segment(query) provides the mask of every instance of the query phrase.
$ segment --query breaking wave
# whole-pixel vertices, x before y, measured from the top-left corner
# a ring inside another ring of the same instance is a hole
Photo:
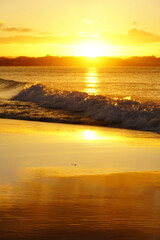
[[[24,82],[20,82],[12,80],[7,80],[0,78],[0,98],[3,98],[8,99],[12,97],[19,92],[26,83]]]
[[[26,85],[24,89],[11,99],[15,101],[30,102],[36,104],[40,107],[47,109],[62,110],[67,111],[71,113],[81,113],[85,117],[98,121],[100,125],[112,126],[116,127],[132,129],[141,130],[147,131],[160,132],[160,106],[152,102],[146,102],[142,103],[138,101],[130,99],[115,99],[107,98],[101,95],[88,95],[87,93],[74,91],[71,92],[67,91],[53,90],[55,89],[47,88],[45,85],[37,83],[39,84]]]
[[[0,87],[1,91],[3,89],[9,89],[18,87],[23,86],[27,83],[23,82],[21,82],[13,80],[9,80],[1,79],[0,77]]]

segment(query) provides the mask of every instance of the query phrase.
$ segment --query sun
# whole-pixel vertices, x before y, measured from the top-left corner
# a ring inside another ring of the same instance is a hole
[[[81,50],[80,56],[81,54],[81,56],[90,57],[92,58],[100,56],[104,56],[104,46],[99,44],[91,43],[90,44],[86,44],[82,45]]]

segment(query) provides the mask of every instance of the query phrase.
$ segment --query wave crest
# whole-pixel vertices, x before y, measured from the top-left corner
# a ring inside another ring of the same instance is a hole
[[[160,132],[160,106],[152,102],[148,102],[142,103],[135,100],[129,99],[115,99],[107,98],[101,95],[88,95],[87,93],[74,91],[73,92],[65,91],[61,91],[48,88],[44,85],[39,83],[25,87],[17,96],[11,99],[20,101],[37,103],[36,104],[41,107],[55,109],[60,109],[72,112],[81,112],[85,116],[98,121],[101,121],[102,125],[113,126],[132,129]]]
[[[0,89],[4,89],[15,88],[21,86],[23,86],[27,83],[23,82],[19,82],[14,80],[9,80],[1,79],[0,77]]]

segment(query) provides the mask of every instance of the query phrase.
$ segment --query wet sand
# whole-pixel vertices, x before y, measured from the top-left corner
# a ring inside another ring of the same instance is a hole
[[[160,135],[152,133],[85,126],[44,123],[0,119],[0,217],[0,239],[4,240],[11,239],[50,239],[63,240],[82,239],[86,240],[91,239],[152,239],[160,239]]]

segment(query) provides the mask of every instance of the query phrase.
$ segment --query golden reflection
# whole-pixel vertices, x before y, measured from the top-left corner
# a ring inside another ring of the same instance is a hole
[[[66,143],[66,142],[70,143],[84,142],[89,141],[94,139],[96,143],[100,142],[105,144],[108,143],[113,145],[118,144],[121,146],[129,146],[133,147],[134,146],[139,147],[143,146],[152,147],[160,147],[160,138],[159,134],[147,132],[127,130],[123,129],[92,126],[75,126],[67,124],[51,123],[46,123],[27,121],[12,120],[0,119],[0,137],[1,147],[6,144],[6,145],[10,144],[15,143],[15,138],[17,144],[22,144],[29,140],[30,143],[60,143]],[[11,138],[9,143],[7,136],[3,134],[11,134],[15,137]],[[21,134],[21,137],[18,135]]]
[[[41,178],[60,177],[65,177],[92,176],[98,176],[108,174],[115,174],[123,172],[124,169],[118,168],[95,168],[89,167],[87,168],[79,166],[79,164],[71,164],[71,166],[59,167],[28,167],[20,169],[17,174],[19,183],[20,182],[23,182],[37,179],[37,180]]]
[[[86,82],[86,86],[87,84],[85,91],[90,94],[97,94],[98,92],[98,79],[97,74],[98,76],[96,68],[91,68],[86,74],[85,80]]]
[[[114,131],[110,132],[103,132],[94,128],[92,128],[90,127],[89,129],[85,130],[84,129],[79,131],[77,136],[78,138],[78,140],[86,141],[91,140],[95,140],[96,142],[101,141],[106,143],[106,141],[110,141],[110,143],[115,142],[113,143],[120,142],[121,142],[122,145],[122,142],[129,140],[129,138],[127,138],[124,136],[120,134],[114,133]]]
[[[89,140],[95,140],[96,138],[96,133],[93,131],[87,130],[83,132],[85,138]]]
[[[48,239],[68,239],[72,240],[79,239],[91,239],[95,240],[99,239],[119,239],[120,235],[122,240],[134,239],[141,240],[158,239],[154,236],[159,236],[160,222],[160,206],[159,202],[160,190],[160,172],[154,172],[126,173],[90,176],[59,177],[49,174],[44,171],[38,173],[33,171],[31,175],[28,179],[23,179],[23,181],[11,186],[0,186],[0,205],[1,223],[0,227],[1,235],[6,237],[2,239]],[[87,230],[87,238],[86,235],[86,228]]]

